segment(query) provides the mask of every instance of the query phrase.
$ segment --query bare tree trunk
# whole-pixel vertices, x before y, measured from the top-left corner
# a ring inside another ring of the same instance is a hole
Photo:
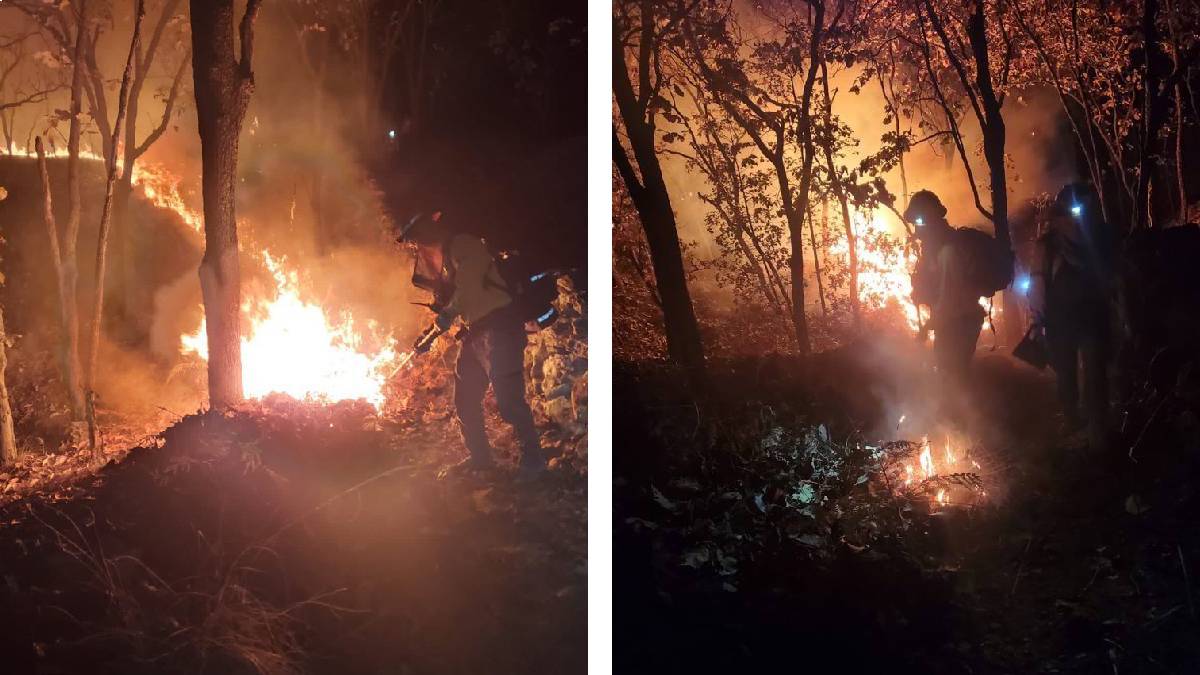
[[[980,93],[984,116],[982,123],[984,154],[989,168],[992,205],[992,219],[996,240],[1010,251],[1012,246],[1008,220],[1007,197],[1007,187],[1004,158],[1006,139],[1006,129],[999,101],[992,86],[983,0],[976,0],[976,8],[967,24],[967,31],[975,61],[976,83]]]
[[[857,238],[855,234],[847,197],[833,157],[831,145],[833,138],[832,104],[826,63],[822,61],[820,66],[824,96],[821,112],[827,135],[826,142],[821,144],[832,189],[840,206],[847,243],[851,309],[853,325],[857,329],[861,324],[861,305],[859,291]]]
[[[662,307],[669,355],[672,361],[696,374],[704,372],[704,350],[686,279],[675,216],[655,148],[654,129],[636,95],[625,62],[624,49],[614,29],[613,52],[613,91],[640,173],[640,181],[614,129],[613,134],[614,160],[640,217],[651,254],[656,284]],[[650,14],[644,14],[642,40],[654,40]],[[648,42],[643,49],[643,62],[648,62],[650,46]]]
[[[13,426],[13,420],[5,376],[5,372],[7,365],[6,342],[7,338],[4,323],[3,310],[0,306],[0,466],[9,464],[17,458],[18,453]]]
[[[207,323],[209,396],[211,408],[218,409],[237,404],[244,398],[240,344],[240,275],[235,210],[235,194],[239,135],[254,83],[251,69],[255,20],[261,7],[261,0],[249,0],[240,24],[240,58],[236,57],[232,26],[234,15],[233,0],[191,0],[194,91],[202,150],[202,179],[206,246],[199,273]]]
[[[822,310],[822,315],[828,317],[828,311],[819,256],[819,249],[815,233],[814,220],[811,207],[807,214],[809,229],[810,239],[814,260],[814,269],[818,292],[818,295]],[[827,209],[827,200],[823,204]]]
[[[106,192],[99,225],[94,282],[94,301],[90,331],[89,367],[87,372],[86,389],[94,401],[96,376],[99,359],[100,336],[102,324],[105,286],[106,260],[108,237],[111,225],[115,189],[118,177],[118,154],[120,150],[121,136],[125,126],[125,118],[134,58],[139,45],[141,29],[145,13],[144,0],[138,0],[130,47],[120,87],[111,153],[106,159],[107,165]],[[98,453],[98,447],[92,434],[91,441],[93,453]],[[94,424],[94,419],[89,419],[90,423]]]
[[[1175,99],[1176,130],[1175,139],[1175,152],[1176,176],[1179,205],[1178,223],[1182,225],[1188,223],[1188,202],[1186,190],[1183,155],[1182,149],[1183,145],[1182,141],[1184,125],[1181,87],[1177,82],[1174,87]]]
[[[1143,13],[1142,30],[1144,38],[1143,47],[1145,61],[1144,92],[1145,97],[1137,187],[1134,202],[1134,227],[1153,227],[1152,190],[1151,186],[1154,169],[1154,155],[1160,131],[1167,117],[1167,97],[1162,91],[1170,59],[1163,54],[1157,20],[1159,0],[1145,0]]]

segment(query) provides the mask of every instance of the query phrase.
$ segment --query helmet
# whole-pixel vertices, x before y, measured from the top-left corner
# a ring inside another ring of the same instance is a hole
[[[1060,215],[1069,215],[1076,218],[1081,218],[1098,207],[1099,201],[1097,193],[1090,183],[1080,182],[1065,185],[1056,196],[1053,207],[1055,212]]]
[[[941,220],[946,216],[947,210],[936,194],[928,190],[922,190],[913,194],[903,215],[904,219],[919,226],[924,226],[926,221]]]
[[[406,243],[413,240],[412,238],[417,229],[426,225],[438,223],[442,215],[442,211],[435,211],[433,212],[421,212],[416,214],[404,225],[396,229],[396,241],[399,243]]]

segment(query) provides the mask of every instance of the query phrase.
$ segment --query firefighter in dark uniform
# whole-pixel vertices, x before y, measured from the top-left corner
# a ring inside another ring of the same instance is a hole
[[[979,303],[981,295],[971,282],[970,257],[959,247],[955,231],[946,220],[946,208],[934,192],[923,190],[913,195],[903,215],[906,220],[915,226],[916,236],[921,245],[920,257],[913,275],[913,298],[920,305],[927,305],[930,309],[930,319],[922,329],[922,340],[929,329],[934,333],[934,355],[944,403],[957,399],[963,390],[986,313]]]
[[[1033,276],[1031,304],[1036,320],[1044,326],[1049,361],[1056,374],[1058,394],[1068,429],[1079,430],[1086,425],[1090,444],[1097,449],[1104,445],[1109,407],[1108,365],[1111,337],[1111,298],[1114,291],[1114,233],[1102,217],[1098,196],[1089,184],[1071,184],[1063,188],[1056,197],[1043,233],[1039,238]],[[1083,402],[1080,406],[1080,374],[1083,380]]]
[[[484,241],[476,236],[454,231],[441,221],[441,213],[415,215],[397,234],[397,241],[412,247],[416,257],[413,284],[433,293],[437,331],[447,331],[457,319],[462,322],[465,332],[456,366],[454,400],[457,418],[465,445],[469,453],[468,458],[444,471],[442,476],[493,469],[492,447],[486,434],[482,402],[490,383],[501,417],[513,426],[520,450],[519,478],[533,478],[545,470],[546,460],[525,394],[524,352],[527,342],[524,323],[513,310],[513,296],[502,278],[495,260]]]

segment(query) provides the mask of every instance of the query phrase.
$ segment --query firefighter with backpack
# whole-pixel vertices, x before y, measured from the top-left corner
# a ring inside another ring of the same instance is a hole
[[[944,403],[960,399],[986,313],[980,303],[981,298],[989,297],[1010,284],[1012,276],[1013,258],[993,237],[972,228],[953,228],[946,220],[947,210],[935,193],[923,189],[912,196],[902,217],[915,226],[916,237],[920,244],[920,254],[912,280],[914,302],[930,308],[929,321],[922,327],[921,340],[931,329],[934,333],[934,356]]]
[[[543,325],[552,319],[546,286],[555,287],[555,280],[549,272],[540,277],[518,278],[503,274],[505,266],[480,237],[455,230],[442,221],[441,212],[417,214],[395,232],[397,242],[410,248],[415,256],[413,285],[433,293],[433,302],[428,305],[438,316],[413,347],[417,353],[429,350],[437,336],[449,330],[458,320],[462,326],[458,334],[462,342],[455,373],[454,406],[468,457],[443,471],[440,477],[492,470],[494,465],[490,443],[486,434],[482,402],[490,383],[502,418],[514,428],[520,451],[518,479],[535,478],[546,470],[546,459],[525,393],[524,353],[527,341],[526,324]]]
[[[1044,328],[1049,364],[1055,372],[1066,431],[1078,431],[1086,426],[1089,444],[1096,450],[1104,448],[1109,404],[1108,364],[1111,338],[1111,299],[1115,293],[1115,233],[1102,217],[1098,195],[1089,184],[1075,183],[1066,185],[1056,196],[1037,244],[1030,298],[1036,326]],[[1083,401],[1080,405],[1080,373],[1083,381]]]

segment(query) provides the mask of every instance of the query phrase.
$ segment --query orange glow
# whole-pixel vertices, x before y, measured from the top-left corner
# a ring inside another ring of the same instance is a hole
[[[247,398],[259,398],[271,393],[283,393],[299,399],[331,400],[365,399],[377,408],[384,402],[383,387],[389,374],[388,367],[397,357],[392,341],[377,351],[365,350],[352,316],[333,321],[320,306],[306,302],[301,298],[297,272],[284,270],[284,262],[264,250],[261,258],[275,280],[276,298],[244,303],[243,312],[254,317],[247,335],[242,336],[243,387]],[[181,352],[196,354],[207,361],[206,323],[202,322],[196,333],[181,335]]]

